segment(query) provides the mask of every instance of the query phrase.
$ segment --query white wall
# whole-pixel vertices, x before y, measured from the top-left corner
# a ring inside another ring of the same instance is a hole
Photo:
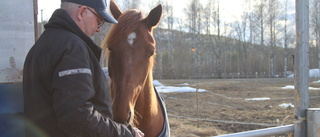
[[[33,6],[33,0],[1,0],[0,9],[0,83],[22,82],[22,72],[24,60],[27,53],[35,41],[34,34],[34,29]],[[11,63],[9,62],[11,57]]]

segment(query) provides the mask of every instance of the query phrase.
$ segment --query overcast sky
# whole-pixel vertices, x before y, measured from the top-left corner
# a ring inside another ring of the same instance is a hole
[[[245,0],[220,0],[221,17],[223,17],[223,19],[229,22],[229,21],[233,21],[237,19],[241,14],[242,13],[242,9],[243,3]],[[62,0],[38,0],[38,2],[39,8],[38,6],[39,12],[39,21],[41,21],[41,9],[43,12],[43,18],[44,20],[48,20],[53,12],[54,12],[54,10],[60,7],[60,1]],[[173,0],[173,9],[175,10],[174,15],[174,16],[181,17],[185,7],[186,7],[187,3],[185,0]],[[146,11],[149,11],[151,7],[146,6],[143,6],[140,8]],[[119,3],[120,3],[125,0],[115,0]],[[292,3],[295,1],[293,0],[288,0]],[[203,1],[207,1],[205,0],[200,0],[200,2]],[[121,4],[119,4],[120,6],[121,8]],[[121,9],[124,10],[126,9]]]

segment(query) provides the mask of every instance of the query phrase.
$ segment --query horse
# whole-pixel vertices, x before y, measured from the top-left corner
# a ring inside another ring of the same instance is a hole
[[[153,85],[153,68],[155,61],[156,51],[156,42],[153,36],[153,30],[158,24],[162,15],[162,8],[161,4],[151,10],[147,18],[140,10],[134,9],[130,9],[123,13],[115,2],[114,0],[110,0],[110,10],[114,17],[119,22],[113,25],[102,43],[102,47],[105,51],[105,55],[108,63],[109,81],[110,92],[113,106],[114,119],[116,122],[134,126],[140,129],[144,133],[146,137],[165,136],[170,136],[170,132],[166,110],[163,102],[163,98],[160,97]]]

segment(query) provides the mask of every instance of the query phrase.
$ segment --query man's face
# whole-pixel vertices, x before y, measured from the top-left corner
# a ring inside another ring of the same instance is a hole
[[[92,8],[88,7],[87,6],[85,11],[87,16],[85,20],[86,20],[84,26],[85,24],[84,29],[85,29],[84,32],[87,36],[91,37],[92,36],[97,32],[100,32],[100,28],[104,23],[105,22],[101,16]]]

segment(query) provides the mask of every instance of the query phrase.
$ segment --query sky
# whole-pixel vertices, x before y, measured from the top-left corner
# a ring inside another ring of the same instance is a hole
[[[38,0],[38,21],[41,21],[41,13],[43,13],[43,20],[49,20],[50,17],[54,11],[56,9],[60,7],[61,0]]]
[[[224,31],[228,32],[229,31],[233,30],[232,26],[230,24],[234,23],[236,21],[241,19],[241,15],[243,14],[243,9],[248,8],[248,3],[246,6],[245,2],[248,0],[219,0],[220,4],[220,19],[222,23],[221,25],[224,27]],[[48,20],[54,11],[56,9],[60,7],[61,0],[38,0],[38,6],[39,4],[38,11],[38,20],[39,22],[43,21]],[[176,19],[180,19],[184,20],[186,19],[186,15],[184,13],[189,3],[189,0],[172,0],[173,9],[174,11],[173,15]],[[288,24],[289,30],[295,30],[294,25],[294,15],[295,11],[294,6],[295,0],[288,0],[291,10],[287,12],[290,14]],[[155,4],[154,7],[150,6],[152,2],[153,1],[139,0],[142,1],[145,5],[140,5],[139,9],[143,11],[144,13],[148,13],[150,10],[156,6]],[[123,8],[124,7],[122,3],[129,0],[116,0],[116,1],[120,7],[122,11],[128,10]],[[205,3],[209,2],[207,1],[209,0],[199,0],[203,5],[205,8]],[[284,21],[279,21],[280,26],[284,26]],[[178,22],[177,24],[173,24],[175,28],[179,28]],[[167,0],[162,0],[164,5]],[[280,2],[284,2],[286,0],[279,0]],[[217,33],[213,31],[212,31],[212,33]],[[223,25],[227,24],[227,26]],[[111,0],[106,0],[109,1]],[[250,0],[253,1],[255,0]]]
[[[240,16],[242,12],[242,4],[244,0],[220,0],[221,8],[220,6],[221,12],[221,17],[222,17],[227,20],[232,20],[236,19],[236,17]],[[38,0],[38,20],[41,21],[41,12],[43,16],[42,20],[48,20],[53,12],[54,12],[54,10],[60,7],[61,0]],[[178,17],[181,16],[184,11],[184,9],[186,6],[187,2],[184,1],[186,0],[173,0],[174,10],[174,16]],[[143,10],[150,10],[150,8],[154,8],[153,7],[149,7],[149,8]],[[115,0],[120,2],[125,0]],[[200,0],[200,2],[202,1],[206,1],[204,0]],[[123,11],[126,9],[122,9]]]

